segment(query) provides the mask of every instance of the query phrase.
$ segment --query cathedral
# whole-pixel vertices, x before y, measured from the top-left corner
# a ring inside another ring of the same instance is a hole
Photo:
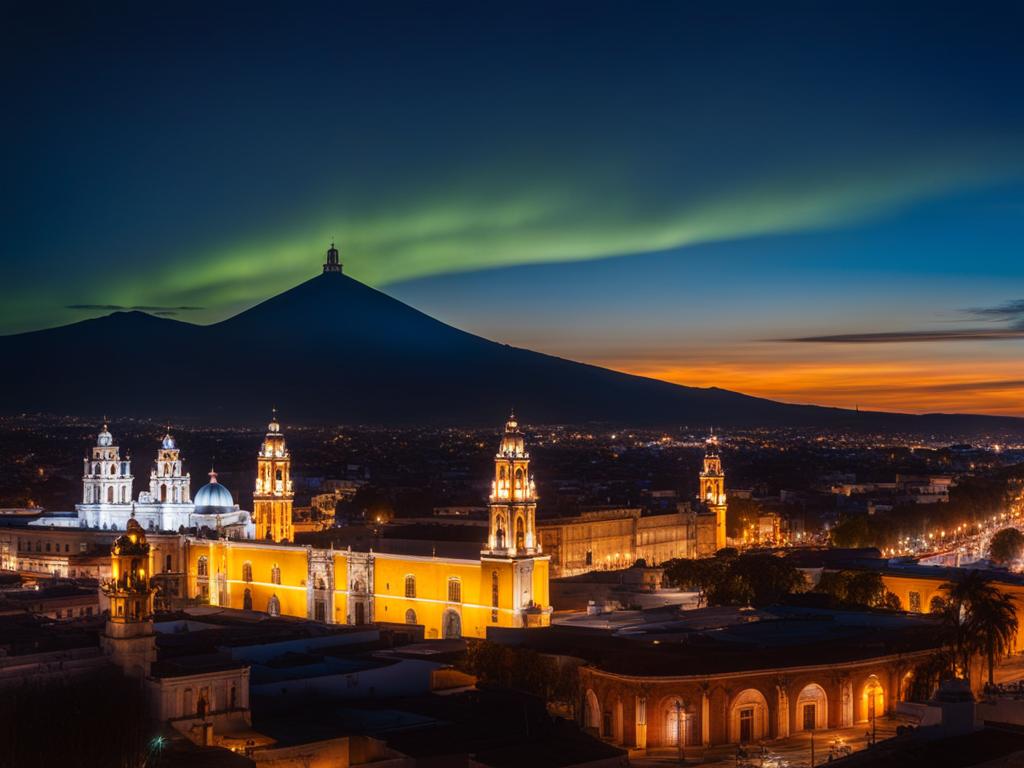
[[[71,527],[115,531],[126,530],[129,520],[134,519],[142,528],[152,531],[177,531],[207,527],[233,538],[252,539],[256,531],[251,514],[239,508],[228,489],[217,481],[217,473],[211,469],[208,483],[199,489],[193,499],[190,495],[191,475],[184,471],[181,453],[169,430],[160,441],[150,473],[149,490],[140,492],[137,500],[132,500],[133,477],[130,456],[124,456],[105,423],[88,455],[83,460],[82,499],[72,515],[61,513],[43,516],[32,524],[50,527]]]
[[[279,423],[272,421],[258,457],[258,473],[254,504],[255,540],[185,538],[188,596],[209,604],[340,624],[395,623],[423,625],[425,638],[485,637],[488,627],[540,627],[549,624],[548,572],[549,558],[541,552],[535,529],[536,492],[523,435],[514,416],[506,424],[494,461],[488,540],[482,550],[463,544],[380,540],[373,549],[322,549],[291,544],[291,505],[290,457]]]

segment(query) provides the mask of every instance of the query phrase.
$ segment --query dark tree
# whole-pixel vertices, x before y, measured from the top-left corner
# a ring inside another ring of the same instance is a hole
[[[1017,528],[1003,528],[992,536],[990,545],[989,556],[992,561],[1004,565],[1008,564],[1020,558],[1024,552],[1024,534]]]

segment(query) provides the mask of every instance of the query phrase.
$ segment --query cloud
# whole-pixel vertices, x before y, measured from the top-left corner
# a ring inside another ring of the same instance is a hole
[[[1024,338],[1024,329],[956,329],[940,331],[907,331],[841,334],[775,339],[769,341],[807,343],[874,344],[883,343],[941,342],[950,341],[982,341],[1003,340]]]
[[[175,314],[180,311],[200,311],[205,308],[197,306],[161,306],[139,305],[130,306],[110,304],[70,304],[65,306],[66,309],[83,310],[124,311],[138,311],[151,312],[158,315],[167,314]]]
[[[964,314],[976,319],[1010,323],[1012,328],[1024,328],[1024,299],[1017,299],[992,307],[972,308],[963,310]]]

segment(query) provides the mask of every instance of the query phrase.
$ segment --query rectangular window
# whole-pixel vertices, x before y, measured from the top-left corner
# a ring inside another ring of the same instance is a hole
[[[454,603],[461,603],[461,582],[457,579],[449,579],[448,586],[448,601]]]
[[[85,553],[87,550],[87,546],[88,546],[86,542],[82,542],[79,544],[79,548],[81,553]]]

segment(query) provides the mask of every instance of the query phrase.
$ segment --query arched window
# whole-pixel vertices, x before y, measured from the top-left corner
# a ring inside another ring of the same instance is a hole
[[[243,610],[252,610],[253,605],[252,598],[252,594],[250,588],[245,588],[243,596]]]
[[[197,563],[197,575],[201,577],[208,577],[209,571],[208,558],[205,556],[199,556]]]
[[[167,484],[161,484],[160,489],[160,502],[167,502]]]
[[[416,612],[412,609],[408,609],[405,614],[405,624],[413,625],[417,623]]]
[[[170,476],[171,473],[170,464],[165,463],[164,468],[164,476]]]
[[[516,549],[525,549],[525,528],[523,518],[517,515],[515,524],[516,528],[515,532],[516,540]]]
[[[108,486],[107,491],[107,503],[114,503],[114,490],[113,486]]]
[[[274,563],[271,570],[271,582],[274,584],[281,584],[281,571],[279,565],[276,563]]]
[[[117,472],[116,464],[111,463],[109,467],[109,474],[112,476],[116,476]]]
[[[517,491],[522,490],[523,486],[524,475],[522,469],[520,468],[515,471],[515,488]]]
[[[121,503],[127,503],[127,488],[122,486],[120,493],[120,499]]]
[[[164,572],[171,572],[173,564],[172,555],[169,554],[165,556],[165,563]]]
[[[458,612],[453,609],[448,609],[443,616],[442,633],[443,639],[457,639],[461,637],[461,618]]]
[[[267,613],[272,616],[280,616],[280,603],[278,598],[275,593],[268,599]]]
[[[462,599],[461,592],[461,581],[456,577],[451,577],[448,581],[448,602],[457,603],[461,603]]]
[[[416,589],[415,576],[410,574],[405,576],[404,594],[406,598],[416,598]]]
[[[242,580],[246,582],[250,582],[253,580],[252,569],[252,562],[247,561],[242,564]]]
[[[282,469],[278,468],[276,472],[275,478],[277,482],[281,482],[283,479],[283,474]]]

